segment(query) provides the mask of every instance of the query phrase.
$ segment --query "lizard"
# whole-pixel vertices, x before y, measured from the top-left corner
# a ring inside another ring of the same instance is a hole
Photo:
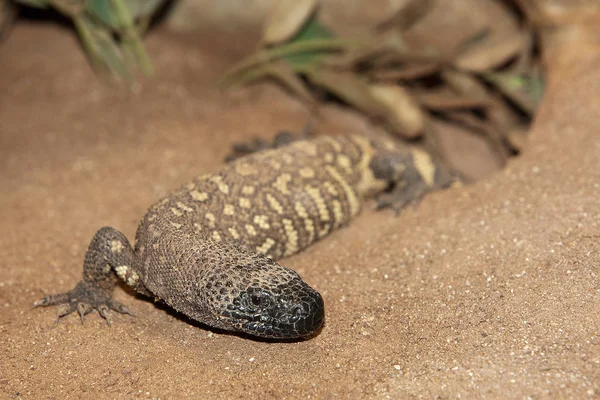
[[[119,279],[139,293],[165,303],[175,310],[210,327],[257,337],[277,339],[299,339],[315,335],[324,325],[325,311],[323,297],[294,271],[279,265],[279,260],[297,253],[348,223],[358,214],[365,200],[375,196],[378,208],[390,207],[398,211],[410,203],[418,202],[428,191],[450,185],[452,178],[428,154],[420,150],[400,147],[389,139],[350,135],[344,135],[282,140],[271,148],[246,149],[247,154],[232,159],[213,172],[194,178],[151,206],[137,228],[134,248],[119,230],[104,226],[93,236],[84,258],[82,280],[70,291],[45,297],[35,302],[33,306],[59,306],[57,319],[77,311],[83,324],[84,316],[95,310],[111,325],[110,310],[133,315],[127,307],[112,298],[113,290]]]

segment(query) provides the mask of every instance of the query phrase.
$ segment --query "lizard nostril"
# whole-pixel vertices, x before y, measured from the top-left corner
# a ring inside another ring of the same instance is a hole
[[[290,310],[291,319],[293,322],[297,321],[301,318],[306,315],[304,308],[300,305],[296,305]]]

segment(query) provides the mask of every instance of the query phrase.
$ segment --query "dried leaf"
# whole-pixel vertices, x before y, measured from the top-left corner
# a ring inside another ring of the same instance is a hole
[[[350,52],[343,56],[326,62],[329,65],[336,68],[349,69],[353,69],[358,65],[381,69],[400,64],[418,63],[429,64],[437,63],[441,66],[446,62],[435,49],[431,49],[419,50],[415,51],[400,47],[399,45],[395,46],[388,46],[383,42],[371,47],[364,45],[352,52]]]
[[[411,0],[397,11],[389,18],[379,23],[375,28],[378,31],[383,31],[395,28],[401,30],[407,30],[427,14],[435,4],[435,0]]]
[[[290,90],[310,107],[314,108],[315,104],[315,100],[312,95],[303,82],[290,67],[288,64],[282,61],[261,65],[251,69],[247,70],[243,73],[239,74],[229,87],[236,86],[246,85],[258,80],[270,77],[278,81]]]
[[[317,8],[318,4],[318,0],[279,0],[273,10],[263,30],[262,41],[264,45],[272,45],[286,41],[290,39],[299,32]]]
[[[18,3],[22,4],[29,7],[38,8],[47,8],[49,4],[47,0],[18,0]]]
[[[503,142],[503,135],[495,127],[485,120],[480,120],[471,113],[463,111],[454,111],[444,114],[449,120],[460,123],[475,132],[483,134],[489,141],[492,147],[500,157],[503,163],[507,160],[508,154]]]
[[[463,70],[475,72],[482,72],[488,70],[506,62],[512,57],[518,54],[519,52],[526,43],[526,37],[523,32],[517,31],[501,34],[488,37],[487,40],[482,40],[471,46],[456,58],[455,65],[459,68]]]
[[[433,49],[415,50],[403,49],[394,48],[396,49],[385,49],[379,57],[372,62],[373,66],[379,68],[391,65],[421,63],[436,63],[442,65],[446,64],[446,61],[437,50]]]
[[[437,73],[441,69],[441,64],[437,63],[430,63],[428,64],[421,64],[411,65],[404,67],[400,67],[395,69],[375,70],[369,74],[374,80],[392,82],[403,80],[419,79],[420,78]]]
[[[542,9],[542,4],[534,0],[514,0],[515,4],[518,8],[524,15],[529,24],[533,25],[542,26],[546,26],[550,25],[550,22],[545,14]]]
[[[378,84],[370,86],[370,91],[374,98],[378,100],[387,109],[386,118],[392,130],[406,138],[414,138],[420,135],[423,131],[425,118],[422,110],[407,90],[400,86],[388,84]]]
[[[280,61],[268,65],[267,69],[267,73],[289,88],[293,93],[310,106],[314,106],[315,100],[310,92],[306,87],[304,83],[294,72],[286,62]]]
[[[493,103],[487,110],[486,115],[491,124],[498,130],[506,135],[507,133],[520,126],[524,121],[522,114],[518,114],[503,97],[501,93],[492,93],[488,99]]]
[[[515,63],[510,69],[511,73],[519,75],[524,75],[533,68],[533,62],[534,46],[535,42],[533,32],[529,30],[524,33],[524,43],[518,55]]]
[[[307,41],[296,41],[272,48],[260,50],[235,65],[220,78],[217,84],[222,87],[225,87],[236,84],[238,77],[247,74],[251,70],[255,68],[262,68],[262,66],[279,59],[287,59],[292,56],[298,56],[306,53],[310,54],[309,59],[302,62],[296,60],[292,66],[296,72],[301,72],[308,69],[313,69],[317,66],[311,64],[321,63],[328,54],[337,51],[342,51],[352,46],[348,42],[338,39],[318,39]]]
[[[368,84],[362,79],[356,75],[348,72],[340,72],[322,69],[306,71],[306,76],[310,81],[332,93],[347,103],[352,105],[369,116],[376,118],[384,118],[387,113],[387,109],[376,99],[372,95]]]
[[[458,96],[446,93],[437,92],[426,92],[415,96],[420,104],[429,109],[435,111],[443,111],[459,109],[466,109],[485,108],[491,105],[490,101],[486,99],[481,99],[464,96]]]
[[[447,69],[442,72],[442,77],[447,83],[451,90],[461,95],[471,97],[475,99],[487,99],[489,95],[488,91],[482,83],[472,75],[468,73],[451,69]]]
[[[75,17],[80,15],[84,12],[86,7],[85,2],[74,0],[47,0],[47,3],[57,10],[61,13],[71,18],[75,18]]]
[[[486,27],[474,33],[463,40],[457,44],[455,50],[454,48],[454,53],[457,55],[462,53],[466,51],[470,48],[478,44],[479,43],[489,39],[490,34],[490,30]]]
[[[353,48],[343,55],[327,62],[327,63],[333,67],[345,69],[353,69],[359,64],[365,64],[370,62],[374,59],[380,58],[391,52],[402,52],[407,50],[406,45],[400,33],[396,32],[391,32],[381,35],[374,34],[370,32],[366,32],[357,39],[357,45]]]
[[[130,10],[132,15],[136,18],[150,16],[154,14],[157,10],[164,2],[164,0],[127,0],[127,5]]]

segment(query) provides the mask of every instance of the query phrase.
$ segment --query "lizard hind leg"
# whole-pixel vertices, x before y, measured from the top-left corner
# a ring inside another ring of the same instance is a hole
[[[307,139],[311,137],[312,128],[309,123],[300,133],[294,133],[287,131],[280,131],[271,142],[269,142],[259,137],[257,137],[248,142],[234,144],[232,150],[225,158],[225,162],[230,162],[249,154],[269,149],[274,149],[282,147],[299,140]]]
[[[83,272],[83,279],[70,291],[59,294],[47,296],[35,302],[33,307],[46,306],[59,306],[57,320],[77,310],[83,324],[84,316],[95,309],[110,325],[110,310],[125,314],[133,315],[126,306],[112,299],[112,293],[117,281],[117,275],[123,279],[135,289],[143,292],[143,288],[138,275],[132,267],[134,259],[134,254],[129,242],[121,232],[109,227],[103,227],[95,234],[89,246],[85,256]]]

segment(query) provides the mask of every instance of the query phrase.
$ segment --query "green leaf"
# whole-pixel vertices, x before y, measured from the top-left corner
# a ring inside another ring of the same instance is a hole
[[[73,21],[85,48],[93,64],[97,68],[106,69],[112,74],[128,81],[132,79],[131,73],[123,58],[121,51],[110,32],[87,16],[77,16]]]
[[[316,15],[308,20],[305,25],[291,41],[295,42],[310,40],[317,39],[332,38],[333,34],[323,25],[318,22]]]
[[[324,39],[332,39],[333,36],[326,27],[319,23],[315,15],[310,19],[307,22],[299,32],[288,44],[293,43],[299,43],[303,42],[308,45],[309,43],[314,41],[318,42]],[[291,54],[281,58],[294,66],[311,64],[331,53],[330,51],[316,50],[310,50],[306,51],[300,52],[296,54]]]
[[[140,18],[148,17],[155,13],[158,8],[165,0],[120,0],[116,1],[112,0],[88,0],[87,5],[87,11],[92,15],[107,25],[114,29],[120,29],[126,26],[130,25],[129,19],[136,20]],[[123,11],[126,11],[126,17],[123,12]]]
[[[114,29],[122,28],[122,21],[119,19],[116,8],[111,0],[88,0],[87,5],[87,11],[93,16],[98,19],[103,23]]]

